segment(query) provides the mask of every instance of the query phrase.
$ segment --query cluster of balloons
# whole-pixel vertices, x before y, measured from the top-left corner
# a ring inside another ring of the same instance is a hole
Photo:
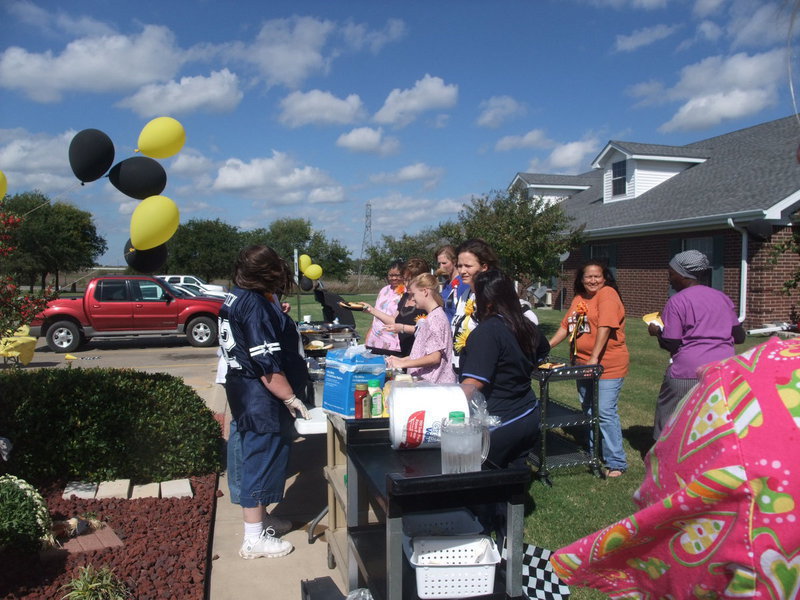
[[[308,254],[299,255],[298,264],[301,274],[299,282],[300,288],[305,291],[310,291],[313,287],[313,281],[318,279],[322,276],[323,271],[321,266],[313,263],[311,258]]]
[[[122,160],[112,167],[115,155],[114,144],[104,132],[96,129],[86,129],[75,135],[69,146],[69,162],[75,176],[84,184],[101,178],[107,171],[110,182],[123,194],[141,201],[132,214],[130,225],[130,238],[125,245],[124,256],[128,265],[142,273],[152,273],[161,268],[167,257],[166,242],[173,236],[179,225],[179,211],[177,205],[168,197],[161,195],[166,186],[167,178],[165,170],[155,158],[168,158],[178,153],[185,144],[185,131],[180,122],[170,117],[158,117],[147,123],[140,133],[136,152],[143,154]]]

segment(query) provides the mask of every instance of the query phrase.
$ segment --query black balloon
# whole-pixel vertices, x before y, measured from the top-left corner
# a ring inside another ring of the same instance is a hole
[[[97,180],[105,174],[114,162],[114,145],[110,138],[102,131],[95,129],[85,129],[76,134],[71,141],[69,149],[69,162],[75,176],[83,183]]]
[[[161,269],[167,258],[167,250],[166,243],[147,250],[137,250],[133,246],[129,238],[124,249],[124,256],[127,264],[133,269],[141,273],[147,274],[151,274]]]
[[[313,281],[304,275],[303,274],[300,278],[299,284],[300,288],[304,291],[311,291],[313,287]]]
[[[165,189],[167,181],[167,175],[160,163],[153,159],[145,156],[136,156],[123,160],[112,167],[108,175],[111,182],[119,191],[133,198],[142,200],[148,197],[160,194]]]

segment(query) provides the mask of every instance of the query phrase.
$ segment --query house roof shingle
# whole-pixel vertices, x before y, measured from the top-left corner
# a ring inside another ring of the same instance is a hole
[[[794,212],[800,204],[800,169],[796,157],[797,144],[800,139],[800,127],[794,115],[679,147],[623,142],[618,143],[638,154],[651,150],[653,155],[659,155],[671,148],[670,155],[708,158],[704,162],[694,165],[636,198],[603,204],[603,172],[600,168],[571,178],[572,184],[591,185],[589,189],[577,193],[563,201],[562,206],[568,215],[574,217],[576,224],[586,223],[586,233],[593,237],[622,234],[625,230],[636,231],[674,229],[696,229],[704,223],[709,226],[724,224],[728,217],[743,222],[763,218],[768,211],[794,194],[799,198],[785,209]],[[542,182],[543,176],[536,174],[531,181]],[[551,176],[563,181],[571,176]]]

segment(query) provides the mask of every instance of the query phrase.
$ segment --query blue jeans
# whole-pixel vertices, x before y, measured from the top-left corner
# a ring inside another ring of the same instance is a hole
[[[619,395],[624,378],[601,379],[598,386],[599,394],[599,425],[602,436],[602,453],[604,462],[609,469],[623,471],[627,469],[627,461],[623,446],[621,426],[617,408]],[[591,381],[581,380],[576,382],[583,409],[587,414],[591,414],[593,387]],[[593,442],[590,429],[590,447]]]

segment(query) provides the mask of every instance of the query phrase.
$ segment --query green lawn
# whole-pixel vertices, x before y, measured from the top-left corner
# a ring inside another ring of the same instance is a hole
[[[628,471],[621,478],[604,480],[595,477],[585,468],[562,469],[551,471],[552,487],[535,480],[529,490],[536,506],[525,518],[525,540],[550,549],[557,549],[606,526],[636,510],[631,498],[644,476],[643,454],[648,449],[652,439],[652,427],[655,402],[669,355],[659,348],[655,339],[648,335],[646,326],[640,318],[630,319],[626,329],[627,342],[631,358],[630,371],[624,382],[619,402],[619,408],[629,466]],[[563,312],[539,309],[537,313],[542,331],[548,338],[555,332],[562,317]],[[551,395],[561,400],[573,402],[577,395],[574,382],[560,382],[550,385]],[[311,314],[313,320],[321,320],[321,310],[309,295],[302,299],[302,314]],[[574,600],[607,598],[605,594],[589,589],[572,589]],[[356,313],[357,330],[363,338],[372,319],[363,313]],[[763,337],[748,337],[747,341],[736,349],[740,352],[767,339]],[[374,301],[373,295],[346,296],[346,300]],[[566,355],[566,347],[563,342],[554,353],[562,357]],[[292,315],[296,316],[294,297]]]

